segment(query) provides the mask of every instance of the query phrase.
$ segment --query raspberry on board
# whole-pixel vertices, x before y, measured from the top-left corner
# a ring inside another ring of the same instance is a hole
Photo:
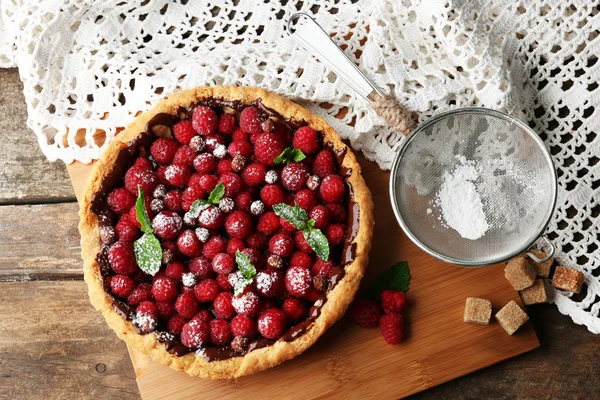
[[[404,323],[402,315],[395,313],[388,313],[390,314],[385,314],[380,317],[379,325],[383,336],[386,343],[393,345],[400,343],[403,339],[404,335]]]
[[[381,306],[384,312],[388,314],[392,313],[396,313],[400,314],[404,311],[407,301],[406,294],[403,292],[395,291],[386,289],[380,292],[380,296]]]

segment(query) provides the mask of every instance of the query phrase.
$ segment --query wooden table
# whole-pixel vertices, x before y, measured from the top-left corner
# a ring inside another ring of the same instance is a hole
[[[34,134],[25,127],[26,109],[17,71],[0,69],[0,135],[3,144],[0,148],[0,399],[75,399],[79,398],[110,399],[139,399],[133,370],[125,346],[106,325],[102,317],[89,303],[82,276],[77,218],[77,203],[63,163],[48,163],[39,150]],[[458,398],[559,398],[580,399],[600,398],[600,338],[563,316],[550,304],[527,309],[542,346],[538,350],[440,386],[415,396],[423,399]]]

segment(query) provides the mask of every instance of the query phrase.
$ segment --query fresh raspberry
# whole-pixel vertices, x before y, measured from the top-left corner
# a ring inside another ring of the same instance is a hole
[[[215,175],[209,174],[205,174],[198,178],[197,184],[201,189],[207,193],[209,193],[214,189],[218,182],[218,177]]]
[[[308,212],[317,205],[317,197],[311,190],[307,189],[302,189],[296,193],[293,201],[306,211]]]
[[[209,324],[196,321],[192,320],[184,325],[182,329],[181,336],[181,341],[183,345],[191,349],[195,349],[204,345],[208,344],[210,340],[210,335]]]
[[[306,293],[303,297],[303,299],[307,300],[309,303],[313,303],[317,301],[318,299],[322,297],[322,292],[317,289],[313,286],[309,287]]]
[[[212,267],[215,272],[219,274],[228,274],[232,272],[235,266],[235,262],[232,256],[226,253],[218,253],[213,257],[212,262]]]
[[[119,274],[112,276],[110,283],[111,292],[117,296],[124,298],[127,298],[131,294],[135,287],[134,279],[127,275]]]
[[[217,296],[219,292],[219,287],[217,283],[214,279],[204,279],[197,284],[194,288],[194,294],[196,298],[199,302],[210,302],[214,301]]]
[[[328,149],[324,149],[319,152],[315,158],[313,162],[313,173],[322,179],[329,175],[336,173],[337,166],[336,161],[332,153]]]
[[[292,207],[296,206],[295,205],[294,200],[294,193],[290,192],[286,192],[284,196],[284,203]]]
[[[215,230],[220,228],[223,224],[225,220],[225,215],[217,206],[211,206],[201,212],[198,220],[201,227],[208,229]]]
[[[242,141],[246,140],[247,141],[249,140],[251,135],[247,132],[240,128],[238,128],[233,132],[232,137],[232,141]]]
[[[173,186],[184,186],[188,182],[190,175],[189,169],[185,166],[176,164],[172,164],[167,167],[165,171],[165,176],[169,184]]]
[[[312,281],[313,277],[311,271],[307,268],[298,266],[294,266],[289,268],[286,272],[285,279],[285,283],[287,291],[292,295],[298,297],[304,296],[312,285]]]
[[[246,141],[232,141],[228,147],[228,152],[232,158],[239,155],[245,157],[243,158],[248,159],[252,156],[253,150],[252,145]]]
[[[252,195],[250,192],[246,191],[239,194],[235,199],[235,206],[236,210],[245,212],[249,212],[250,211],[250,207],[253,201]]]
[[[225,194],[227,197],[234,198],[243,191],[244,187],[244,182],[238,174],[234,173],[227,173],[220,176],[219,182],[225,184]]]
[[[197,172],[193,172],[191,175],[187,185],[189,187],[187,188],[192,187],[200,189],[200,183],[201,177],[206,174],[204,174]]]
[[[134,205],[136,201],[136,197],[130,192],[124,188],[117,188],[110,192],[106,200],[107,203],[112,210],[113,211],[118,214],[122,214],[128,212]]]
[[[293,147],[300,150],[307,155],[316,153],[319,149],[319,144],[320,138],[315,130],[308,126],[305,126],[298,129],[295,133],[293,139]]]
[[[202,254],[205,258],[211,259],[219,253],[222,253],[225,249],[225,242],[223,238],[219,236],[213,236],[205,243]]]
[[[245,243],[242,239],[236,238],[231,238],[227,241],[226,246],[226,253],[233,257],[235,257],[236,252],[239,251],[243,250],[246,246],[245,247]]]
[[[167,209],[174,212],[182,211],[181,205],[182,201],[182,192],[177,190],[172,190],[167,192],[163,199],[164,204]]]
[[[281,257],[289,257],[294,250],[294,242],[291,236],[287,233],[282,232],[276,234],[272,236],[269,242],[269,249],[270,253],[278,255]]]
[[[167,324],[167,330],[174,335],[179,336],[181,333],[184,326],[187,322],[185,318],[180,315],[176,315],[169,319],[169,320]]]
[[[306,307],[303,301],[297,298],[290,297],[286,299],[283,303],[282,308],[287,317],[291,321],[295,321],[301,318],[306,312]]]
[[[231,158],[226,157],[218,161],[217,168],[217,173],[219,176],[225,174],[233,172],[232,162]]]
[[[177,285],[173,280],[165,276],[161,276],[154,281],[152,285],[152,294],[155,300],[160,301],[169,301],[175,298],[178,294]]]
[[[265,263],[265,258],[262,253],[262,252],[256,249],[250,248],[246,248],[242,250],[242,253],[246,255],[249,259],[253,266],[258,270],[262,269],[264,267]]]
[[[164,240],[169,240],[174,239],[178,235],[181,230],[183,226],[183,222],[181,217],[175,212],[171,211],[163,211],[156,216],[152,221],[152,227],[156,235],[160,238]]]
[[[252,220],[249,215],[240,211],[236,211],[231,214],[227,216],[225,223],[226,231],[231,237],[238,238],[242,239],[247,237],[253,232],[253,227]]]
[[[298,231],[294,233],[294,241],[296,248],[303,252],[310,253],[312,252],[312,248],[310,246],[307,242],[302,231]]]
[[[265,179],[266,173],[266,168],[263,164],[257,163],[252,163],[245,168],[242,172],[241,176],[246,185],[251,186],[257,186],[263,183]]]
[[[318,258],[312,266],[312,272],[315,276],[319,275],[328,277],[335,266],[335,263],[332,261],[323,261],[322,259]]]
[[[255,145],[257,140],[262,134],[263,133],[252,133],[249,138],[250,142],[254,145]]]
[[[179,262],[173,262],[175,263],[168,264],[165,270],[165,275],[169,278],[175,282],[180,282],[184,273],[186,273],[186,269],[183,263]]]
[[[209,322],[210,338],[211,343],[217,345],[225,345],[232,341],[232,336],[230,327],[228,322],[222,319],[214,319]]]
[[[177,240],[177,246],[180,252],[184,255],[190,257],[195,257],[201,254],[202,248],[202,244],[196,236],[194,231],[190,229],[187,229],[180,234]]]
[[[344,225],[340,224],[332,224],[327,227],[326,232],[326,236],[329,243],[335,245],[340,244],[344,241],[345,235],[345,229]]]
[[[136,313],[147,315],[157,316],[158,314],[157,306],[151,301],[143,301],[138,305],[136,309]]]
[[[162,186],[169,185],[169,184],[166,178],[165,173],[167,166],[165,165],[159,165],[156,171],[156,175],[159,182],[159,185],[164,185]]]
[[[191,186],[191,185],[185,189],[181,198],[181,206],[185,211],[189,211],[194,201],[200,199],[204,198],[205,194],[204,190],[198,186]]]
[[[136,207],[132,207],[129,211],[128,215],[129,217],[129,222],[135,226],[139,228],[141,227],[141,223],[138,221],[137,216],[137,212]],[[149,209],[149,205],[147,203],[147,206],[148,215],[151,216],[151,210],[148,210]]]
[[[381,309],[378,304],[374,300],[362,298],[358,298],[354,303],[352,309],[353,321],[363,328],[373,328],[378,326],[381,313]]]
[[[278,303],[275,299],[267,298],[263,298],[260,305],[258,315],[260,315],[266,311],[271,308],[277,308],[279,307]]]
[[[135,196],[137,196],[138,192],[138,186],[145,192],[143,193],[151,194],[159,182],[157,177],[154,172],[150,169],[144,168],[137,165],[134,165],[126,172],[124,180],[125,184],[125,188]]]
[[[284,192],[282,187],[276,184],[269,184],[264,186],[261,190],[260,195],[263,202],[267,207],[271,207],[276,204],[283,203],[284,201]]]
[[[285,150],[285,143],[281,138],[272,133],[262,133],[257,136],[254,142],[254,154],[259,162],[267,166],[272,166],[276,165],[274,159],[280,155]]]
[[[108,252],[108,260],[111,267],[116,274],[132,274],[138,270],[132,243],[130,242],[118,241],[112,245]]]
[[[173,135],[178,142],[185,145],[188,145],[193,137],[197,135],[195,131],[191,120],[184,120],[175,124],[172,129]]]
[[[256,290],[263,296],[268,298],[279,297],[283,295],[285,291],[285,279],[282,271],[271,268],[267,268],[266,270],[260,271],[256,274],[255,281]]]
[[[301,267],[307,268],[311,268],[312,264],[312,258],[309,254],[299,251],[295,251],[292,255],[289,260],[289,263],[290,267],[298,266]]]
[[[309,218],[315,221],[314,227],[318,229],[325,229],[330,223],[330,216],[329,209],[322,205],[318,205],[313,208],[309,213]]]
[[[212,314],[209,310],[205,309],[200,309],[200,311],[191,319],[193,320],[204,323],[208,323],[214,319],[213,315]]]
[[[346,223],[347,221],[347,214],[346,209],[344,205],[339,203],[329,203],[325,205],[329,209],[331,217],[332,222],[341,223]]]
[[[334,175],[329,175],[323,179],[319,189],[320,194],[322,199],[326,202],[334,203],[337,202],[341,202],[344,196],[345,192],[345,185],[343,180],[340,176]]]
[[[194,111],[192,117],[192,124],[195,131],[202,135],[208,135],[212,134],[216,131],[219,124],[219,120],[218,116],[214,110],[207,106],[198,106]]]
[[[214,133],[216,134],[205,135],[205,145],[206,151],[212,153],[216,157],[215,151],[219,145],[225,145],[226,141],[227,141],[224,135]],[[218,152],[222,152],[222,157],[217,158],[222,158],[227,155],[226,146]]]
[[[261,216],[257,225],[257,230],[262,233],[266,235],[273,235],[279,229],[280,223],[279,225],[280,218],[273,212],[271,211],[266,213]]]
[[[120,241],[131,242],[135,241],[139,237],[140,229],[136,225],[132,223],[129,214],[123,214],[119,219],[119,220],[115,227],[115,230]]]
[[[152,169],[153,166],[151,161],[146,157],[139,157],[135,160],[134,165],[135,167],[145,169]]]
[[[219,318],[228,320],[235,316],[236,312],[232,305],[232,301],[233,295],[229,292],[220,292],[217,296],[213,303],[213,307],[215,315]]]
[[[261,125],[264,120],[260,110],[256,107],[250,106],[242,110],[240,114],[240,120],[239,122],[240,128],[249,133],[259,133],[263,131]]]
[[[178,313],[185,318],[190,319],[196,314],[197,314],[200,308],[198,302],[192,293],[182,293],[177,299],[175,303],[175,307]]]
[[[293,232],[297,231],[297,228],[291,223],[284,218],[282,217],[280,217],[280,225],[282,229],[288,232]]]
[[[400,343],[403,339],[404,335],[404,323],[402,315],[395,313],[391,313],[382,315],[379,320],[379,325],[383,336],[386,343],[393,345]]]
[[[233,288],[229,280],[229,275],[219,274],[216,278],[217,283],[221,291],[231,291]]]
[[[201,174],[210,174],[216,171],[218,160],[211,154],[207,153],[204,153],[197,155],[193,162],[193,165],[196,171]]]
[[[137,305],[144,301],[150,300],[152,297],[152,291],[151,293],[152,286],[148,283],[140,283],[137,287],[136,286],[129,295],[127,299],[127,303],[132,306]]]
[[[234,336],[238,336],[245,337],[249,339],[253,339],[257,333],[257,329],[256,322],[251,318],[247,316],[243,315],[236,315],[231,321],[230,325],[231,331]]]
[[[173,302],[156,302],[157,314],[158,317],[162,320],[168,320],[173,316],[175,315],[175,307]]]
[[[295,162],[291,162],[285,166],[281,172],[281,182],[285,188],[291,191],[297,191],[301,189],[305,186],[309,173],[308,167],[302,163]]]
[[[192,258],[188,264],[189,271],[193,273],[199,280],[208,278],[214,275],[211,263],[208,259],[203,256]]]
[[[254,232],[246,238],[246,242],[248,246],[254,249],[261,250],[265,250],[268,246],[268,244],[269,238],[265,235],[259,232]]]
[[[229,113],[225,113],[220,116],[218,126],[219,133],[220,132],[224,134],[231,134],[234,130],[236,126],[236,122],[235,117],[233,114]]]
[[[285,313],[281,310],[276,308],[270,308],[264,312],[260,315],[257,322],[258,330],[263,337],[274,340],[279,338],[283,334],[287,324],[286,317]]]
[[[247,289],[240,295],[232,297],[232,305],[234,309],[238,314],[243,315],[249,316],[257,314],[259,308],[259,304],[260,300],[258,295],[254,292],[248,289]]]
[[[405,293],[391,290],[383,290],[380,294],[381,306],[383,310],[386,314],[396,313],[398,314],[402,313],[406,305],[407,299]]]
[[[182,145],[176,152],[173,158],[173,164],[176,164],[188,167],[191,167],[196,156],[196,152],[193,151],[190,147],[186,145]]]

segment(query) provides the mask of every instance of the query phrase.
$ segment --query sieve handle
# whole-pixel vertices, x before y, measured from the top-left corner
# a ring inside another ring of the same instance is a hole
[[[542,263],[546,262],[552,258],[554,256],[556,249],[552,242],[550,241],[546,235],[540,237],[545,241],[548,246],[550,251],[547,253],[546,257],[545,257],[541,259],[537,257],[533,254],[529,252],[528,251],[527,256],[537,263]]]

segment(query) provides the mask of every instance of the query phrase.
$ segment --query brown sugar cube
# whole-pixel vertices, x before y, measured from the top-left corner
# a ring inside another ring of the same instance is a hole
[[[495,318],[509,335],[513,334],[528,320],[528,316],[523,310],[516,302],[512,300],[507,304],[497,313],[496,312]]]
[[[492,305],[490,301],[486,299],[476,298],[472,297],[468,297],[466,300],[463,322],[484,325],[490,324],[491,315],[492,311]]]
[[[543,263],[538,263],[530,259],[530,262],[534,267],[538,276],[543,277],[548,277],[549,275],[554,258],[552,257],[547,261]],[[530,250],[528,251],[538,258],[541,259],[545,258],[547,255],[545,252],[537,250]]]
[[[525,305],[530,305],[544,303],[548,301],[543,279],[536,279],[534,283],[531,287],[525,289],[520,292],[521,298]]]
[[[580,292],[584,279],[583,273],[577,270],[565,267],[557,266],[553,277],[552,284],[554,287],[560,289],[576,293]]]
[[[532,266],[526,258],[521,255],[510,260],[505,267],[505,277],[514,288],[514,289],[519,291],[531,286],[535,280],[536,276],[535,268]]]

